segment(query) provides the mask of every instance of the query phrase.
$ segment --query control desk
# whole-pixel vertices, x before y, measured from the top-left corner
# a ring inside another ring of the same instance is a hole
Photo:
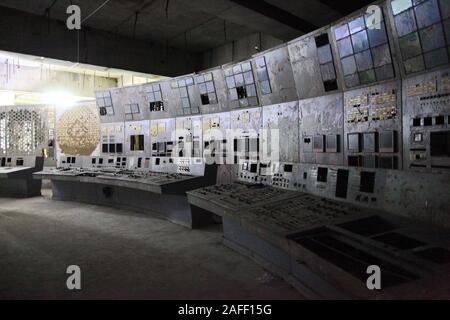
[[[442,270],[450,270],[450,237],[447,232],[392,214],[388,211],[399,211],[389,195],[396,186],[384,187],[388,185],[403,184],[397,170],[376,176],[368,188],[367,176],[359,169],[349,170],[346,175],[347,187],[343,188],[343,177],[339,167],[318,167],[314,165],[297,165],[286,163],[279,163],[261,167],[260,163],[250,161],[247,165],[240,165],[237,183],[208,187],[187,192],[193,211],[206,211],[222,217],[225,244],[247,254],[287,280],[303,293],[312,297],[333,298],[351,297],[368,298],[424,298],[430,282],[440,278]],[[369,265],[379,265],[384,271],[383,291],[375,292],[367,290],[366,283],[367,275],[366,270]],[[343,198],[342,189],[347,190]]]
[[[78,201],[135,210],[142,212],[151,212],[164,217],[173,222],[192,227],[203,224],[202,217],[191,213],[186,196],[186,191],[214,184],[216,180],[216,167],[202,164],[186,162],[184,164],[193,168],[189,172],[200,173],[202,175],[189,175],[176,172],[153,172],[150,167],[138,168],[139,157],[109,157],[68,157],[61,159],[59,168],[50,168],[34,174],[35,179],[48,179],[52,181],[53,199],[62,200]]]
[[[41,195],[41,182],[33,180],[32,173],[42,170],[44,162],[44,157],[26,156],[6,156],[4,157],[0,157],[0,196],[13,197],[32,197]]]

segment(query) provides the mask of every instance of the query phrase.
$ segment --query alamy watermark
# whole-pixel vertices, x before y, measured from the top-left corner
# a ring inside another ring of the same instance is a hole
[[[376,265],[372,265],[367,268],[366,273],[370,275],[366,281],[366,285],[369,290],[381,290],[381,268]]]
[[[81,269],[79,266],[75,265],[71,265],[67,267],[66,272],[66,273],[70,275],[67,279],[66,282],[67,289],[72,290],[81,290]]]
[[[67,7],[66,12],[69,16],[66,21],[66,25],[69,30],[80,30],[81,28],[81,8],[77,5],[71,5]]]

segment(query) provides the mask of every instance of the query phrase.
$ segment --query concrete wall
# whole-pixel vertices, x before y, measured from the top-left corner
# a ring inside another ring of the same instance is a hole
[[[201,55],[189,53],[182,50],[168,48],[164,45],[151,43],[128,38],[107,32],[87,28],[83,28],[80,32],[68,30],[64,23],[0,6],[0,50],[22,53],[113,68],[170,76],[174,76],[188,73],[199,68],[201,61]]]
[[[233,61],[237,61],[245,59],[256,53],[255,46],[258,46],[261,52],[262,51],[269,49],[283,43],[283,41],[269,35],[259,33],[255,33],[240,39],[205,52],[203,53],[202,62],[202,69],[205,69],[228,63]]]
[[[47,67],[40,68],[34,67],[22,66],[14,64],[8,64],[2,63],[0,66],[0,90],[34,92],[59,91],[66,91],[70,92],[74,95],[86,97],[94,97],[94,91],[98,89],[114,87],[118,85],[117,79],[84,74],[53,70]]]

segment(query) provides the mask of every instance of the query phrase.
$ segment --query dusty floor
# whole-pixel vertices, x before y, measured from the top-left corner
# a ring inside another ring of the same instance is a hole
[[[114,209],[79,203],[52,201],[48,191],[44,197],[28,199],[0,199],[0,299],[45,299],[49,298],[68,299],[100,298],[109,299],[302,299],[300,295],[284,281],[273,276],[249,259],[221,245],[221,227],[214,227],[204,230],[191,230],[151,216]],[[78,265],[81,269],[82,291],[69,291],[66,286],[66,268],[70,265]]]

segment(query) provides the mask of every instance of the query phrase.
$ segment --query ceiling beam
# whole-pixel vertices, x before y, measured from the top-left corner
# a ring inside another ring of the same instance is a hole
[[[80,31],[74,30],[69,30],[64,22],[0,6],[0,50],[20,53],[56,59],[100,66],[168,76],[175,76],[190,73],[198,69],[201,64],[201,54],[191,53],[186,50],[175,49],[159,43],[153,43],[111,33],[93,28],[85,27]]]
[[[263,15],[271,19],[281,23],[299,31],[306,33],[313,31],[319,28],[319,27],[291,13],[262,0],[229,0],[232,2]]]
[[[332,0],[317,0],[320,2],[324,4],[330,8],[338,12],[343,16],[345,16],[366,6],[374,2],[374,0],[361,0],[357,1],[353,0],[338,0],[340,1]]]

